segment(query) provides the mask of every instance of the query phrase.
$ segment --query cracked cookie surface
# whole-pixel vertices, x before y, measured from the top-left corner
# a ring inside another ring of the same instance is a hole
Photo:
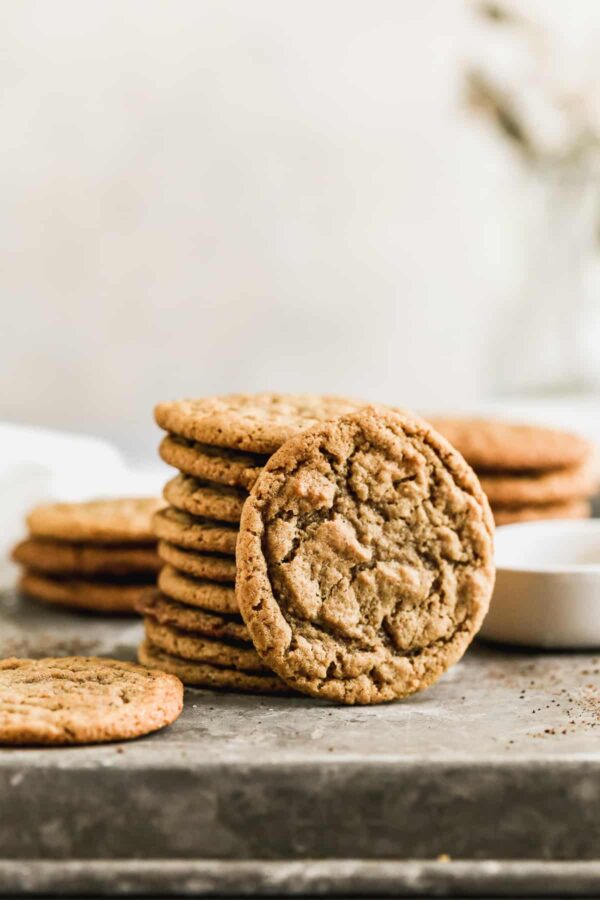
[[[128,739],[140,736],[163,727],[174,721],[183,709],[183,686],[178,678],[131,663],[108,659],[84,657],[34,659],[0,659],[0,744],[78,744]]]
[[[244,506],[237,555],[238,577],[236,591],[240,609],[256,648],[268,666],[294,689],[346,703],[374,703],[404,697],[428,686],[460,658],[484,619],[494,582],[492,513],[477,479],[462,457],[424,422],[370,408],[315,427],[287,442],[268,462]]]

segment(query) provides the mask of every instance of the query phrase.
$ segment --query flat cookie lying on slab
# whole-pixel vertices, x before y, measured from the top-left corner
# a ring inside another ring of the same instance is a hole
[[[135,664],[108,659],[81,657],[35,659],[0,659],[0,744],[39,744],[43,745],[78,744],[123,740],[141,736],[170,724],[179,716],[183,705],[183,688],[180,680],[172,675],[154,671]]]
[[[27,523],[31,536],[76,542],[101,543],[111,544],[118,543],[152,543],[154,539],[151,528],[151,518],[153,513],[165,504],[159,499],[155,498],[122,498],[92,501],[80,503],[53,503],[36,507],[27,517]]]
[[[255,647],[267,666],[296,690],[346,703],[376,703],[406,696],[427,687],[460,658],[480,626],[488,607],[494,581],[492,515],[478,480],[463,458],[424,422],[371,408],[317,426],[291,439],[268,461],[243,508],[237,556],[237,600]]]

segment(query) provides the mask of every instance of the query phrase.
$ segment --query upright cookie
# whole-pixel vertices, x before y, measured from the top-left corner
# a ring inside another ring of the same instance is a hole
[[[367,402],[326,395],[259,393],[255,394],[234,394],[160,403],[155,409],[155,417],[159,426],[168,431],[188,439],[211,445],[262,454],[271,454],[289,438],[315,424],[364,407]]]
[[[172,507],[168,507],[154,514],[152,521],[152,527],[156,537],[187,549],[234,555],[238,534],[238,526],[192,515]]]
[[[193,515],[206,517],[226,522],[239,523],[244,502],[248,495],[246,491],[240,489],[199,480],[189,475],[180,474],[166,484],[164,490],[164,497],[173,507]]]
[[[237,599],[254,644],[266,664],[291,686],[306,693],[348,703],[374,703],[406,696],[430,685],[463,654],[481,624],[488,607],[494,580],[492,515],[477,478],[459,454],[424,422],[389,413],[367,409],[318,426],[289,440],[268,462],[244,506],[237,552]]]
[[[216,447],[192,441],[176,435],[167,434],[159,445],[159,453],[162,459],[182,472],[201,479],[249,490],[254,484],[262,468],[268,459],[268,455],[246,454],[222,447]]]
[[[42,538],[30,538],[22,541],[16,545],[12,552],[12,560],[33,570],[55,574],[76,574],[81,576],[100,575],[123,576],[135,574],[153,574],[159,572],[161,561],[153,544],[115,544],[111,545],[78,543],[50,540]]]
[[[152,644],[148,639],[141,644],[138,653],[139,662],[147,666],[177,675],[187,686],[209,688],[226,689],[258,694],[290,694],[290,688],[272,673],[264,672],[251,673],[221,666],[214,666],[209,663],[187,660],[168,654]]]
[[[0,744],[82,744],[129,739],[152,732],[173,722],[181,712],[183,703],[183,686],[178,678],[130,663],[107,659],[79,657],[69,657],[58,659],[0,659]]]
[[[511,423],[490,419],[429,417],[428,422],[439,432],[464,456],[468,463],[477,469],[490,470],[544,470],[578,465],[590,455],[591,444],[582,437],[568,432],[542,427]]]
[[[154,539],[151,528],[151,518],[154,512],[164,505],[158,498],[123,498],[101,500],[78,503],[55,503],[38,506],[27,516],[27,524],[32,536],[74,542],[117,544],[124,543],[152,543]]]

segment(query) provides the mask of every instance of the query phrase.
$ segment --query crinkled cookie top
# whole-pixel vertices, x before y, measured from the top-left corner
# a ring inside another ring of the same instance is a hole
[[[315,427],[289,441],[268,462],[244,506],[238,542],[238,602],[256,648],[267,664],[291,686],[306,693],[348,703],[374,703],[405,696],[429,685],[463,654],[486,613],[494,581],[492,517],[478,480],[463,458],[424,422],[370,408]]]

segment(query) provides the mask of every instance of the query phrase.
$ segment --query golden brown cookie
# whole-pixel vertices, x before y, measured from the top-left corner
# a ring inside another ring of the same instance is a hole
[[[147,588],[153,586],[153,579],[142,583],[126,581],[95,581],[41,574],[25,570],[19,581],[18,589],[32,598],[54,605],[70,607],[74,609],[108,613],[134,613],[136,603]]]
[[[516,474],[488,473],[478,475],[483,489],[492,505],[515,506],[526,506],[565,502],[592,496],[596,492],[599,482],[597,461],[595,457],[590,457],[576,467]]]
[[[38,506],[27,516],[27,523],[31,536],[73,542],[117,544],[126,543],[152,543],[154,539],[151,528],[151,518],[153,513],[165,504],[158,498],[123,498],[91,501],[79,503],[55,503]]]
[[[0,661],[0,744],[28,744],[49,745],[83,744],[130,739],[144,735],[170,724],[179,716],[183,705],[183,685],[173,674],[163,674],[136,664],[109,659],[82,657],[23,659],[8,658]]]
[[[208,688],[227,689],[259,694],[291,694],[290,688],[272,673],[251,673],[201,662],[195,662],[170,655],[145,640],[141,645],[138,652],[139,661],[146,666],[176,675],[188,686]]]
[[[428,417],[429,423],[447,439],[465,458],[468,463],[477,469],[510,471],[531,470],[544,470],[578,465],[587,458],[592,450],[590,443],[581,436],[559,430],[529,425],[504,422],[499,420],[475,418]]]
[[[583,499],[569,502],[534,506],[510,507],[493,507],[493,513],[496,525],[498,526],[520,522],[548,519],[581,519],[591,517],[591,504]]]
[[[253,486],[260,471],[268,459],[268,455],[245,454],[222,447],[216,447],[192,441],[182,437],[168,434],[163,439],[159,448],[160,455],[163,460],[186,474],[217,483],[242,488],[248,490]]]
[[[154,545],[150,544],[94,544],[61,542],[40,538],[32,538],[21,541],[12,551],[12,560],[33,570],[57,574],[102,575],[123,576],[142,573],[151,575],[157,573],[162,564]]]
[[[170,432],[201,443],[261,454],[271,454],[290,437],[317,423],[362,408],[367,402],[326,395],[261,393],[256,394],[234,394],[160,403],[155,409],[155,417],[159,426]]]
[[[239,524],[243,505],[248,493],[237,488],[201,481],[189,475],[180,474],[166,484],[164,490],[164,497],[172,506],[189,514]]]
[[[254,644],[265,663],[294,689],[346,703],[374,703],[407,696],[428,686],[461,657],[478,630],[488,608],[494,581],[492,513],[475,475],[459,454],[423,421],[370,408],[318,426],[289,440],[267,463],[243,509],[237,558],[237,599]]]
[[[158,578],[158,585],[161,591],[168,596],[182,603],[215,612],[239,614],[239,610],[233,586],[217,583],[209,580],[197,579],[183,574],[167,564],[161,571]]]
[[[235,557],[204,553],[179,547],[166,541],[160,541],[158,545],[158,552],[160,559],[171,565],[179,571],[197,578],[233,584],[235,582],[236,570]]]
[[[170,626],[160,624],[152,618],[144,617],[144,623],[147,637],[151,643],[171,655],[194,661],[204,662],[250,672],[267,671],[266,667],[252,646],[231,643],[206,637],[199,634],[180,630]]]
[[[246,643],[251,643],[247,629],[239,615],[224,615],[206,611],[199,608],[185,605],[171,599],[157,590],[147,590],[137,604],[136,610],[142,614],[156,620],[159,624],[172,626],[181,631],[190,631],[209,637]]]
[[[237,525],[220,522],[210,519],[192,515],[172,507],[168,507],[155,514],[152,520],[152,526],[156,537],[187,549],[234,555],[239,529]]]

